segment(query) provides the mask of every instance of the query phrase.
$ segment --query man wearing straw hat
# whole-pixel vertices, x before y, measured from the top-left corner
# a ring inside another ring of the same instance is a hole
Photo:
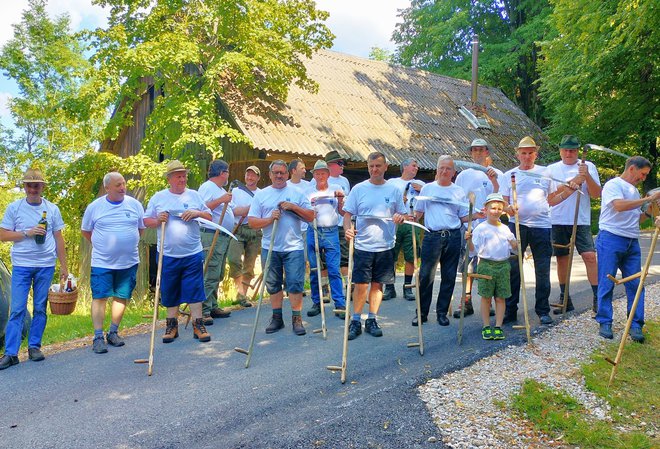
[[[188,171],[180,161],[172,160],[167,164],[166,175],[169,188],[158,192],[150,199],[145,214],[144,222],[147,227],[158,228],[158,240],[163,239],[163,262],[161,270],[161,302],[167,309],[166,330],[163,336],[163,343],[172,343],[178,336],[178,316],[179,306],[184,303],[189,304],[193,322],[193,337],[201,342],[208,342],[211,338],[203,322],[202,313],[202,304],[205,300],[203,272],[203,249],[200,239],[200,227],[195,218],[212,219],[211,212],[197,191],[186,188]],[[164,235],[161,234],[161,223],[166,223]]]
[[[33,292],[33,316],[28,339],[28,358],[33,361],[45,360],[41,349],[41,342],[47,319],[46,307],[49,289],[55,270],[56,260],[60,261],[60,281],[65,282],[68,276],[65,247],[62,231],[64,224],[58,207],[41,196],[46,182],[39,169],[27,169],[22,180],[26,197],[10,203],[0,224],[0,241],[14,242],[11,250],[12,270],[12,291],[11,310],[5,336],[5,352],[0,361],[0,370],[8,368],[19,363],[18,354],[30,287]],[[45,227],[39,223],[44,216],[47,222]]]
[[[126,303],[130,299],[136,284],[136,277],[139,261],[138,244],[144,228],[144,209],[140,202],[126,194],[126,183],[124,178],[119,172],[110,172],[104,176],[103,183],[106,194],[92,202],[86,209],[82,220],[81,233],[92,245],[90,284],[92,295],[91,313],[94,330],[92,349],[97,354],[107,353],[107,344],[116,347],[124,346],[124,341],[118,334],[118,329],[124,314]],[[111,323],[104,341],[103,328],[107,299],[113,296]]]
[[[214,160],[210,165],[208,173],[208,180],[201,185],[198,191],[200,195],[212,212],[212,221],[219,224],[231,232],[234,226],[234,218],[232,198],[232,194],[227,192],[223,187],[227,184],[229,176],[229,166],[224,160]],[[204,275],[204,286],[206,299],[203,304],[202,310],[205,325],[213,325],[213,318],[227,318],[231,312],[225,311],[218,306],[218,286],[224,277],[227,254],[231,237],[224,233],[218,233],[215,245]],[[200,228],[202,244],[205,251],[205,258],[207,258],[216,234],[215,229]],[[219,222],[222,217],[222,223]]]
[[[282,307],[283,303],[283,284],[285,275],[292,312],[292,327],[295,335],[306,335],[301,316],[305,268],[303,243],[301,226],[303,221],[311,222],[315,216],[308,199],[298,188],[287,185],[288,172],[286,162],[277,159],[270,164],[269,173],[272,184],[255,194],[248,215],[248,220],[250,228],[263,230],[261,259],[264,266],[270,250],[271,258],[268,272],[264,273],[263,281],[270,296],[273,313],[271,320],[265,331],[270,334],[278,331],[284,327]],[[272,231],[275,220],[279,220],[274,238],[272,248],[270,244]]]
[[[613,319],[612,301],[614,284],[606,275],[614,276],[619,269],[624,278],[641,272],[641,251],[639,243],[639,224],[652,217],[648,212],[642,212],[639,208],[660,200],[660,190],[652,195],[641,198],[636,186],[645,180],[651,169],[651,162],[640,156],[633,156],[626,161],[624,173],[606,182],[603,188],[599,226],[599,233],[596,240],[596,249],[598,253],[598,311],[595,319],[599,324],[599,336],[608,339],[613,339],[612,323]],[[644,323],[644,290],[642,290],[630,329],[630,336],[633,341],[641,343],[645,340],[642,329]],[[624,283],[627,299],[627,309],[629,313],[639,285],[639,279],[634,279]]]

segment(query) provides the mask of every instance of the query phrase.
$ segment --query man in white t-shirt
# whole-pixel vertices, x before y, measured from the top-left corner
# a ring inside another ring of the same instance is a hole
[[[412,325],[417,326],[427,321],[432,300],[433,286],[438,264],[441,270],[441,284],[437,295],[436,310],[438,325],[449,326],[447,315],[455,284],[457,270],[462,246],[461,229],[463,223],[467,222],[469,210],[466,195],[463,189],[452,182],[455,173],[454,162],[450,155],[439,156],[437,164],[436,180],[425,185],[419,195],[427,199],[418,199],[414,207],[416,219],[424,218],[424,223],[430,232],[426,233],[422,244],[419,280],[420,286],[421,317],[414,317]],[[484,217],[476,214],[472,218]]]
[[[195,218],[212,219],[211,212],[197,191],[186,188],[188,171],[180,161],[174,160],[167,164],[166,175],[169,187],[156,193],[150,200],[146,209],[144,222],[147,227],[157,228],[159,249],[162,238],[163,246],[163,259],[161,271],[161,302],[167,309],[166,328],[162,343],[172,343],[178,336],[178,314],[180,305],[185,303],[189,305],[193,322],[193,336],[201,342],[208,342],[211,338],[203,322],[202,313],[202,304],[205,300],[203,270],[203,249],[200,239],[200,226]],[[161,235],[161,223],[165,223],[165,233]]]
[[[395,242],[395,225],[403,223],[406,212],[401,192],[393,185],[386,182],[384,176],[387,170],[386,156],[379,152],[372,152],[367,159],[367,167],[371,178],[356,185],[349,194],[344,205],[344,218],[345,238],[349,240],[354,238],[354,257],[352,281],[355,285],[353,315],[349,328],[348,340],[354,339],[362,333],[361,316],[368,294],[369,298],[369,308],[368,317],[365,323],[365,331],[375,337],[382,337],[382,331],[376,319],[382,298],[382,285],[393,282],[394,272],[393,249]],[[353,229],[351,219],[355,215],[357,228]]]
[[[219,224],[231,232],[234,227],[234,217],[232,199],[232,194],[227,192],[224,188],[228,181],[229,175],[229,166],[224,160],[213,160],[209,167],[208,174],[209,179],[199,187],[198,192],[212,212],[212,221]],[[204,277],[205,300],[202,307],[204,325],[213,325],[213,318],[227,318],[231,312],[223,310],[218,304],[218,286],[224,277],[227,254],[231,237],[219,231],[213,253],[209,260]],[[216,232],[214,229],[200,227],[202,245],[204,249],[204,256],[206,260]]]
[[[126,194],[126,181],[119,172],[111,172],[104,175],[103,182],[106,195],[96,199],[86,209],[82,219],[81,234],[92,244],[92,252],[90,276],[90,285],[92,293],[91,313],[94,330],[92,349],[97,354],[107,353],[107,345],[118,347],[125,345],[123,339],[117,334],[127,303],[130,299],[136,284],[136,275],[139,262],[138,243],[145,227],[143,222],[144,210],[140,202]],[[111,310],[111,322],[104,342],[103,326],[107,301],[109,297],[114,297]]]
[[[473,161],[478,164],[488,168],[488,173],[470,168],[462,170],[456,178],[455,184],[463,188],[466,194],[471,192],[475,194],[475,203],[474,208],[477,212],[482,210],[487,196],[492,193],[498,193],[503,174],[500,170],[490,166],[491,161],[490,154],[487,142],[483,139],[477,138],[472,141],[470,148],[470,153]],[[471,295],[473,278],[469,277],[467,280],[467,291],[464,317],[474,313]],[[476,267],[478,257],[471,258],[468,271],[472,273]],[[454,311],[453,318],[460,318],[460,310],[461,305],[458,310]]]
[[[640,207],[660,201],[660,190],[653,195],[641,198],[637,186],[645,180],[651,169],[651,162],[640,156],[633,156],[626,161],[624,173],[606,182],[603,188],[599,226],[599,233],[596,240],[596,249],[598,253],[598,311],[595,319],[600,324],[599,335],[604,338],[613,339],[612,325],[613,317],[612,301],[614,284],[607,276],[615,276],[618,269],[624,278],[641,272],[641,252],[639,242],[639,225],[652,216],[646,212],[641,212]],[[642,290],[630,329],[630,335],[633,341],[641,343],[645,340],[642,329],[644,323],[644,290]],[[639,285],[639,278],[624,283],[627,299],[627,310],[629,314]]]
[[[405,300],[414,301],[415,297],[411,287],[404,287],[411,284],[415,268],[414,263],[414,258],[412,232],[416,232],[416,239],[418,246],[421,239],[421,234],[420,229],[409,225],[397,226],[396,235],[396,242],[393,251],[393,256],[395,267],[397,262],[399,253],[403,248],[405,265],[404,266],[404,281],[403,296]],[[401,177],[389,179],[387,182],[398,188],[404,199],[404,204],[409,212],[410,207],[414,202],[414,197],[418,195],[425,182],[414,179],[419,169],[418,162],[412,158],[407,158],[401,164]],[[386,284],[383,294],[383,300],[388,300],[396,297],[396,292],[393,284]]]
[[[588,161],[581,163],[578,154],[580,143],[576,136],[567,135],[562,138],[559,148],[561,160],[548,166],[548,171],[553,178],[568,181],[579,187],[583,195],[569,192],[567,199],[551,208],[552,232],[553,243],[560,245],[568,245],[571,240],[576,201],[580,201],[575,244],[578,252],[582,258],[586,268],[587,276],[593,292],[593,311],[596,312],[597,302],[598,280],[597,265],[595,249],[591,231],[591,205],[590,198],[600,198],[601,188],[598,172],[594,164]],[[557,273],[560,289],[560,297],[554,313],[558,314],[562,313],[562,309],[565,287],[567,279],[569,247],[554,247],[553,251],[557,261]],[[569,294],[567,312],[575,309]]]
[[[5,340],[5,352],[0,361],[0,371],[19,363],[18,355],[27,307],[28,295],[31,287],[33,292],[33,314],[28,340],[28,358],[33,361],[41,361],[45,358],[40,349],[47,318],[46,307],[49,289],[55,272],[56,260],[60,261],[60,283],[66,282],[68,275],[65,244],[62,234],[64,223],[58,207],[41,196],[46,182],[39,169],[27,169],[22,181],[26,196],[8,205],[0,225],[0,241],[14,242],[11,250],[12,270],[12,288],[10,317],[6,327]],[[41,225],[40,221],[44,216],[47,222],[46,226]]]
[[[284,327],[282,311],[284,275],[286,276],[287,290],[292,311],[292,327],[295,335],[305,335],[306,331],[303,325],[301,314],[305,267],[302,233],[302,222],[311,222],[315,216],[308,199],[298,188],[287,185],[287,164],[281,160],[274,160],[269,167],[269,174],[272,184],[256,193],[253,199],[248,215],[248,223],[251,228],[263,230],[261,258],[263,267],[271,250],[270,265],[264,274],[263,281],[270,296],[273,313],[271,320],[266,329],[267,334],[276,332]],[[270,245],[271,236],[276,219],[278,221],[272,249]]]

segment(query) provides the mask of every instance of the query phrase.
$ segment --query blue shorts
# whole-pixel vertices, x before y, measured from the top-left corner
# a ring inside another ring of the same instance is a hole
[[[163,256],[163,264],[161,276],[161,304],[166,307],[175,307],[185,303],[189,304],[201,302],[205,301],[204,283],[203,276],[203,252],[180,258],[176,258],[168,256]]]
[[[105,299],[111,297],[124,300],[130,300],[133,291],[136,285],[136,276],[138,264],[125,269],[111,269],[96,267],[91,267],[90,279],[90,283],[93,299]]]
[[[287,293],[302,293],[304,288],[305,270],[304,250],[294,250],[296,251],[284,252],[272,251],[269,269],[265,279],[267,292],[272,295],[283,290],[284,274],[286,277]],[[262,248],[261,260],[263,269],[269,251]]]

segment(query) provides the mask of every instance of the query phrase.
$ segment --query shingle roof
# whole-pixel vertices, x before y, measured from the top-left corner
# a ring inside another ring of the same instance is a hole
[[[336,150],[349,160],[361,162],[373,151],[380,151],[386,154],[389,163],[399,165],[406,157],[415,157],[423,169],[434,169],[439,155],[448,153],[459,159],[469,159],[468,146],[475,137],[488,140],[495,166],[506,168],[516,165],[513,149],[524,135],[532,135],[538,142],[545,140],[540,129],[512,102],[498,89],[480,86],[478,103],[485,107],[491,129],[475,129],[459,111],[460,106],[470,106],[470,82],[438,75],[421,70],[401,67],[326,50],[322,50],[306,63],[308,75],[319,84],[318,93],[311,93],[293,85],[286,103],[278,115],[262,116],[246,113],[239,114],[235,117],[239,127],[252,141],[256,149],[265,151],[293,153],[322,158],[329,150]]]

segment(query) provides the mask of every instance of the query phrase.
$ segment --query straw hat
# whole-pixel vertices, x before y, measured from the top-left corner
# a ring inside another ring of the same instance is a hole
[[[533,138],[529,136],[525,136],[519,143],[517,147],[518,148],[533,148],[538,150],[538,147],[535,142]]]
[[[172,160],[167,164],[165,176],[168,176],[176,172],[184,171],[187,172],[189,171],[180,161],[176,160]]]
[[[42,172],[38,169],[28,168],[24,174],[22,181],[22,183],[41,183],[45,184],[46,182],[44,179]]]

